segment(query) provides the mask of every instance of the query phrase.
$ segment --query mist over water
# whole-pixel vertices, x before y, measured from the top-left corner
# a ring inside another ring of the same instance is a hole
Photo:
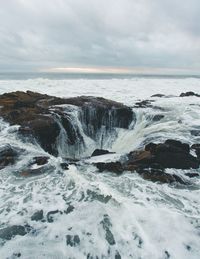
[[[184,176],[190,182],[189,186],[174,185],[154,183],[143,179],[136,173],[124,173],[120,177],[108,172],[101,173],[93,166],[92,162],[114,160],[118,157],[138,148],[151,141],[160,142],[170,138],[177,139],[189,144],[200,143],[200,135],[191,135],[192,130],[200,130],[200,106],[198,97],[177,98],[182,92],[191,91],[200,94],[200,78],[196,77],[137,76],[95,75],[88,76],[78,75],[34,75],[7,76],[0,74],[0,94],[19,90],[24,91],[29,90],[61,97],[82,96],[99,96],[121,102],[132,107],[135,114],[135,119],[128,129],[116,129],[118,137],[107,141],[104,147],[117,154],[83,159],[78,165],[70,165],[69,171],[62,171],[58,165],[65,154],[64,149],[58,157],[50,156],[50,166],[44,174],[32,177],[22,177],[18,173],[33,156],[48,155],[37,143],[26,142],[17,135],[17,126],[10,126],[1,119],[0,126],[0,146],[7,144],[22,148],[26,151],[26,156],[21,156],[15,165],[7,167],[0,171],[0,229],[12,225],[30,225],[34,230],[24,236],[16,236],[11,240],[0,242],[0,258],[16,258],[16,253],[21,253],[21,258],[29,259],[52,258],[78,258],[96,259],[104,258],[163,259],[172,258],[177,259],[200,258],[200,177],[190,179]],[[134,108],[135,102],[144,99],[153,100],[152,107],[146,108]],[[43,210],[45,221],[31,221],[31,216],[38,210]],[[95,147],[90,139],[85,139],[87,149],[80,151],[91,155]],[[167,172],[182,175],[182,171],[177,169],[167,169]],[[165,115],[160,121],[153,121],[153,115]],[[160,98],[151,96],[159,93],[169,97]],[[50,216],[52,220],[48,220],[49,211],[58,211]],[[187,172],[200,172],[200,169],[194,169]],[[77,119],[75,110],[73,114]]]

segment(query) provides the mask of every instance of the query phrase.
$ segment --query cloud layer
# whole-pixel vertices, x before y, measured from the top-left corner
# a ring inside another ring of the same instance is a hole
[[[0,71],[9,70],[33,70],[57,67],[79,66],[90,67],[139,67],[153,68],[188,69],[194,71],[200,70],[200,0],[194,0],[187,1],[179,0],[92,0],[9,0],[2,1],[0,11],[1,22],[0,29]]]

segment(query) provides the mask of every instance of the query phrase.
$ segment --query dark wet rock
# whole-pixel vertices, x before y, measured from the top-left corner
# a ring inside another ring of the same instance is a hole
[[[39,157],[34,157],[33,160],[33,164],[42,165],[44,165],[48,163],[49,157],[43,156],[37,156]]]
[[[104,163],[101,162],[93,164],[98,168],[100,172],[107,171],[113,172],[117,174],[121,174],[123,172],[123,168],[121,163],[119,162],[112,162]]]
[[[104,215],[104,219],[99,223],[102,224],[103,228],[105,231],[105,237],[107,241],[109,244],[110,245],[114,245],[116,243],[113,235],[110,229],[112,226],[112,225],[108,216],[109,215]]]
[[[155,163],[158,164],[164,168],[186,169],[194,168],[195,169],[199,167],[199,162],[196,157],[192,156],[189,152],[190,152],[190,148],[189,145],[176,140],[172,140],[170,139],[168,140],[167,140],[163,143],[158,144],[152,143],[150,143],[145,147],[145,151],[142,151],[134,156],[135,153],[133,151],[132,158],[128,159],[130,160],[129,164],[140,164],[148,166],[150,166]]]
[[[154,123],[155,122],[159,121],[164,118],[164,115],[160,114],[155,115],[153,118]]]
[[[121,259],[121,256],[119,252],[117,250],[115,254],[115,259]]]
[[[165,97],[165,95],[163,94],[155,94],[150,97]]]
[[[198,159],[190,154],[190,148],[188,144],[172,139],[168,139],[163,143],[154,144],[156,143],[150,143],[145,146],[145,150],[135,151],[129,153],[127,157],[128,159],[125,164],[122,165],[123,169],[129,171],[134,171],[139,173],[144,179],[154,181],[152,182],[171,183],[177,182],[183,184],[187,184],[187,182],[181,177],[174,174],[173,175],[165,173],[165,168],[185,169],[189,169],[191,168],[196,169],[199,167],[200,163]],[[199,146],[194,144],[191,148],[198,151]]]
[[[24,151],[17,148],[12,147],[12,146],[8,144],[6,145],[5,145],[1,147],[0,148],[0,169],[2,169],[7,166],[9,165],[13,165],[16,161],[19,155],[20,154]]]
[[[200,95],[195,93],[191,91],[183,93],[182,94],[181,92],[180,97],[186,97],[193,96],[200,97]]]
[[[54,215],[62,212],[58,211],[60,210],[56,210],[54,211],[49,211],[47,214],[47,221],[50,223],[54,222],[53,214]]]
[[[80,245],[80,239],[78,235],[66,235],[66,245],[68,246],[75,247],[79,245]]]
[[[180,141],[175,140],[171,139],[169,139],[165,141],[165,144],[169,146],[170,147],[176,147],[177,149],[177,151],[188,153],[189,153],[190,149],[190,148],[189,144],[183,143]]]
[[[190,178],[199,177],[200,176],[199,173],[186,173],[185,175],[189,177]]]
[[[43,214],[43,210],[38,210],[40,211],[36,211],[31,217],[31,220],[34,221],[39,221],[43,220],[44,216]]]
[[[167,259],[171,257],[168,251],[165,251],[165,258]]]
[[[194,136],[200,136],[200,130],[191,130],[191,135]]]
[[[157,145],[157,144],[151,142],[145,146],[145,151],[151,151],[149,152],[154,153],[156,149]]]
[[[67,209],[67,210],[64,211],[65,214],[68,214],[72,212],[75,208],[73,205],[69,205]]]
[[[95,149],[91,156],[93,157],[94,156],[98,156],[107,154],[112,153],[107,150],[101,149]]]
[[[61,168],[64,170],[68,170],[69,168],[69,164],[65,162],[61,163],[60,164]]]
[[[150,100],[145,100],[137,102],[136,102],[134,106],[134,108],[145,108],[152,107],[152,104],[150,104],[154,101]]]
[[[37,140],[44,150],[54,155],[58,155],[57,139],[61,131],[61,127],[66,132],[68,145],[77,145],[81,143],[84,145],[84,141],[79,128],[71,117],[70,109],[71,105],[75,106],[78,112],[78,116],[83,126],[84,133],[95,140],[98,138],[98,132],[103,126],[109,133],[114,127],[128,128],[133,119],[134,115],[132,109],[120,103],[98,97],[83,96],[72,98],[59,98],[29,91],[25,92],[17,91],[18,92],[7,93],[0,96],[0,116],[12,125],[16,124],[20,126],[19,133],[25,136],[29,136],[33,137]],[[58,106],[65,104],[65,108]]]
[[[31,228],[30,226],[12,225],[14,226],[5,227],[7,228],[0,229],[0,238],[6,240],[10,240],[14,237],[18,235],[23,236],[27,234],[29,231],[30,233]]]
[[[139,169],[138,168],[137,173],[141,175],[143,179],[152,181],[152,182],[169,183],[169,184],[174,183],[186,184],[186,182],[180,177],[174,174],[170,174],[166,173],[162,170],[154,169],[155,168],[151,168],[147,169]]]
[[[60,131],[59,125],[57,123],[53,118],[45,116],[38,116],[37,118],[33,120],[28,120],[30,121],[26,122],[33,132],[33,134],[40,144],[44,150],[50,153],[51,154],[57,154],[56,144],[55,144]]]

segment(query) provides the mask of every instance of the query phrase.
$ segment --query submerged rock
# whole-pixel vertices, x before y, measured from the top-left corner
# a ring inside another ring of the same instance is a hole
[[[5,145],[1,147],[0,148],[0,169],[2,169],[7,166],[10,165],[14,164],[16,161],[18,157],[23,150],[19,149],[20,148],[15,148],[8,144],[6,145]]]
[[[34,157],[33,160],[32,164],[43,165],[47,164],[48,163],[49,157],[43,156],[37,156],[39,157]]]
[[[80,239],[78,235],[66,235],[66,245],[68,246],[75,247],[79,245],[80,243]]]
[[[137,173],[141,175],[143,179],[152,181],[152,182],[169,183],[175,183],[186,184],[186,182],[180,177],[174,174],[169,174],[164,172],[164,170],[154,169],[155,168],[150,168],[148,169],[139,169],[138,168]]]
[[[31,220],[34,221],[40,221],[44,218],[43,214],[43,210],[38,210],[40,211],[36,211],[31,217]]]
[[[30,233],[31,228],[30,226],[12,225],[14,226],[5,227],[7,228],[0,229],[0,238],[6,240],[10,240],[14,237],[18,235],[23,236],[27,234],[29,231]]]

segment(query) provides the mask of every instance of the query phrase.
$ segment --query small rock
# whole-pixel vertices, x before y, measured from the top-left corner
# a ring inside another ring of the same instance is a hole
[[[107,171],[113,172],[117,174],[121,174],[123,171],[124,170],[121,163],[119,162],[114,162],[102,163],[101,162],[93,164],[98,168],[100,172]]]
[[[163,94],[155,94],[150,97],[165,97],[165,95]]]
[[[68,210],[63,211],[66,213],[64,214],[69,214],[70,213],[74,210],[74,206],[73,205],[69,205],[67,209]]]
[[[48,163],[49,157],[43,156],[37,156],[39,157],[34,157],[33,160],[33,164],[42,165],[44,165]]]
[[[62,213],[58,210],[54,210],[56,211],[49,211],[47,214],[47,221],[50,223],[54,222],[53,216],[51,216],[58,213]]]
[[[75,247],[79,245],[80,243],[80,239],[78,235],[66,235],[66,242],[67,246]]]
[[[61,168],[64,170],[68,170],[69,168],[69,167],[68,163],[62,162],[64,163],[60,163]]]
[[[182,94],[181,92],[180,97],[186,97],[193,96],[200,97],[200,95],[195,93],[191,91],[183,93]]]
[[[111,153],[107,150],[101,149],[95,149],[91,156],[94,157],[92,156],[96,156],[108,154]]]
[[[159,121],[164,118],[164,115],[158,114],[159,115],[155,115],[153,118],[154,123],[155,122]]]
[[[39,221],[43,219],[44,218],[43,214],[43,210],[38,210],[40,211],[36,211],[31,217],[31,220],[34,221]]]

